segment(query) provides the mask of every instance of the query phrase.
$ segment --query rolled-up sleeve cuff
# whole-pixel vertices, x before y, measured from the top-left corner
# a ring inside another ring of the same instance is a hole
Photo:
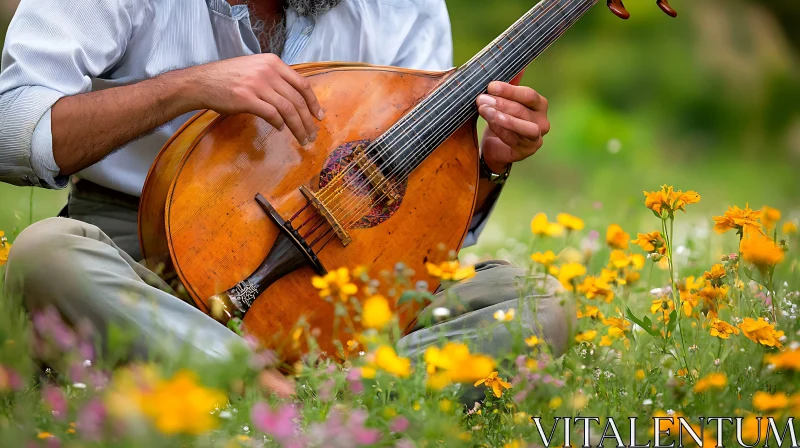
[[[31,166],[38,179],[51,188],[57,189],[64,188],[69,180],[69,176],[59,176],[60,169],[57,165],[54,158],[52,144],[51,117],[51,111],[49,108],[39,121],[35,128],[32,136],[31,153]]]
[[[49,188],[63,188],[67,183],[67,176],[58,176],[58,168],[55,163],[52,151],[52,137],[50,124],[50,109],[64,94],[55,90],[39,86],[26,86],[3,94],[0,98],[0,121],[3,125],[0,134],[0,179],[17,185],[31,185]]]
[[[461,247],[468,247],[476,244],[480,234],[486,225],[489,217],[495,206],[498,198],[502,190],[503,186],[496,186],[487,198],[482,207],[476,210],[474,214],[467,234]]]

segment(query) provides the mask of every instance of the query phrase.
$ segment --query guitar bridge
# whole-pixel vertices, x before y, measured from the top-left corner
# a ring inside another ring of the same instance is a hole
[[[352,240],[351,238],[345,229],[338,221],[328,209],[319,199],[316,195],[305,186],[300,186],[299,190],[307,199],[311,205],[328,223],[341,241],[343,246],[347,246]]]

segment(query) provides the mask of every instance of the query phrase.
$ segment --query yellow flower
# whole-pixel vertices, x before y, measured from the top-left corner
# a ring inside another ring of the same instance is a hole
[[[727,384],[727,376],[723,373],[713,373],[699,380],[695,385],[693,389],[694,393],[702,393],[712,388],[720,389],[724,388]]]
[[[652,192],[642,192],[645,196],[645,206],[651,210],[660,217],[666,212],[671,216],[674,211],[681,210],[685,212],[685,206],[691,204],[699,202],[701,198],[699,194],[690,190],[685,193],[681,191],[674,191],[673,186],[662,185],[661,190]]]
[[[489,375],[485,378],[481,379],[474,383],[475,387],[482,385],[484,385],[492,390],[493,394],[498,398],[502,397],[503,389],[508,389],[512,387],[510,383],[506,382],[498,376],[498,372],[494,371]]]
[[[570,291],[574,290],[573,280],[586,274],[586,267],[579,263],[568,263],[563,265],[559,268],[551,267],[550,274],[555,275],[565,288]]]
[[[788,397],[785,393],[779,392],[773,395],[766,392],[759,391],[754,394],[752,402],[754,409],[761,411],[767,411],[781,409],[788,407],[789,403]]]
[[[579,343],[582,342],[589,342],[593,341],[596,337],[597,335],[597,331],[595,330],[587,330],[576,335],[575,337],[575,341]]]
[[[762,319],[757,320],[747,317],[743,321],[739,326],[745,336],[753,341],[762,345],[779,348],[783,347],[779,339],[784,336],[784,331],[776,331],[773,325]]]
[[[579,231],[583,229],[585,225],[583,220],[577,217],[565,213],[561,213],[557,215],[557,219],[558,223],[562,225],[565,229]]]
[[[700,298],[697,294],[688,292],[681,291],[680,298],[681,305],[685,315],[688,317],[692,316],[694,308],[698,306]]]
[[[506,311],[499,310],[494,313],[493,316],[494,319],[501,322],[508,322],[514,319],[515,313],[515,309],[511,308]]]
[[[445,412],[450,412],[453,408],[452,401],[451,401],[447,399],[443,399],[439,401],[439,407],[440,411]]]
[[[525,342],[528,347],[534,347],[542,343],[544,341],[536,336],[537,335],[533,335],[528,338],[525,339]]]
[[[780,210],[766,206],[764,206],[761,211],[762,214],[761,221],[767,231],[769,231],[774,228],[777,223],[781,218],[781,214]]]
[[[366,300],[363,306],[362,319],[363,326],[366,328],[378,329],[379,330],[384,328],[393,318],[393,314],[388,301],[381,295],[374,295]]]
[[[667,249],[665,240],[662,236],[660,231],[653,231],[655,232],[643,233],[637,233],[637,239],[631,241],[631,242],[640,246],[645,252],[652,253],[657,253],[661,255],[665,255]]]
[[[776,265],[782,261],[784,257],[784,250],[769,238],[764,236],[757,235],[750,238],[742,239],[740,249],[743,259],[753,264],[763,271]]]
[[[452,383],[464,383],[473,382],[486,377],[494,370],[495,362],[491,357],[477,354],[471,354],[466,344],[449,342],[443,348],[431,347],[425,351],[424,358],[427,366],[428,378],[428,387],[438,390]]]
[[[583,282],[577,286],[577,290],[586,296],[587,299],[601,298],[607,303],[611,303],[614,297],[614,293],[609,284],[604,279],[597,277],[589,276],[584,278]]]
[[[711,336],[720,338],[721,339],[729,339],[730,335],[733,334],[738,335],[740,332],[740,330],[724,321],[717,318],[711,323],[710,334]]]
[[[767,354],[764,359],[767,363],[774,365],[777,370],[792,370],[800,372],[800,348],[796,348],[796,349],[784,351],[777,354]]]
[[[618,224],[612,224],[607,228],[606,238],[607,244],[612,248],[623,250],[627,250],[630,238],[630,235],[623,230]]]
[[[411,363],[409,359],[398,356],[394,349],[390,346],[386,345],[382,345],[375,351],[373,360],[371,366],[374,368],[379,368],[395,376],[402,378],[408,378],[411,374]],[[364,375],[363,367],[362,369],[362,375]]]
[[[227,401],[225,394],[221,391],[214,389],[208,389],[198,384],[198,379],[196,373],[186,370],[180,370],[169,380],[160,380],[153,390],[143,393],[141,401],[141,408],[144,414],[150,417],[161,432],[167,434],[187,433],[197,435],[213,429],[217,426],[218,422],[212,412],[219,407],[225,405]]]
[[[6,264],[10,250],[12,245],[8,241],[3,231],[0,231],[0,267]]]
[[[748,204],[743,210],[736,206],[731,207],[721,216],[713,217],[715,223],[714,230],[718,233],[722,234],[730,230],[736,230],[743,236],[749,236],[757,234],[763,235],[764,233],[760,221],[762,212],[750,209]]]
[[[606,335],[605,335],[601,337],[601,340],[599,344],[601,346],[605,346],[607,347],[612,345],[613,341],[613,340],[610,336]]]
[[[557,409],[562,405],[563,401],[561,397],[556,396],[549,401],[548,406],[551,409]]]
[[[577,314],[578,319],[587,317],[592,318],[601,318],[604,316],[600,312],[598,307],[590,305],[586,305],[583,312],[579,307]]]
[[[474,277],[475,275],[475,271],[474,266],[461,266],[457,260],[455,261],[446,261],[437,265],[429,262],[426,263],[426,268],[429,275],[447,281],[458,281]]]
[[[727,274],[725,268],[722,264],[714,264],[711,268],[711,270],[705,272],[703,277],[710,282],[713,286],[717,287],[722,286],[722,280]]]
[[[658,314],[657,321],[663,321],[665,324],[669,322],[671,313],[675,308],[674,302],[668,296],[663,296],[659,298],[654,300],[653,299],[650,310],[652,314]]]
[[[796,223],[792,221],[787,221],[783,224],[782,229],[782,233],[786,235],[790,235],[797,234],[798,230],[798,227]]]
[[[644,379],[646,375],[644,370],[640,369],[638,369],[635,375],[636,379],[640,381]]]
[[[40,432],[37,434],[37,438],[40,439],[46,439],[55,437],[52,433],[46,432]]]
[[[312,285],[320,291],[319,295],[323,298],[330,297],[346,302],[352,296],[357,293],[358,289],[356,285],[352,283],[348,268],[343,267],[329,272],[323,277],[317,276],[312,277]]]
[[[534,235],[555,237],[560,235],[564,232],[564,227],[557,223],[552,223],[548,221],[546,214],[542,213],[538,213],[532,220],[531,225],[531,230]]]
[[[602,321],[603,324],[608,326],[608,335],[615,338],[620,337],[624,337],[626,331],[628,331],[626,327],[630,326],[630,322],[622,318],[618,317],[613,317],[609,318],[603,318]]]
[[[742,421],[742,427],[741,432],[742,440],[749,445],[753,446],[759,443],[757,441],[765,441],[769,426],[767,422],[766,418],[759,419],[753,415],[747,415]],[[716,443],[707,446],[716,446]],[[762,417],[768,417],[766,416],[759,416]]]
[[[514,440],[505,444],[504,443],[503,448],[521,448],[525,446],[523,442],[518,441],[520,440]]]
[[[531,255],[531,259],[535,262],[543,265],[546,267],[550,266],[555,261],[556,257],[553,251],[549,250],[546,253],[537,252]]]

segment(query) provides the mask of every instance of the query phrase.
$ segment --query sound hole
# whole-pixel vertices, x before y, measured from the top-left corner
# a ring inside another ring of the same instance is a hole
[[[355,155],[354,151],[360,146],[365,149],[370,142],[366,140],[358,140],[338,146],[328,157],[320,174],[319,188],[321,197],[328,197],[335,214],[345,228],[368,228],[376,226],[388,220],[400,206],[406,190],[407,180],[397,181],[393,178],[397,175],[389,169],[382,173],[386,178],[386,183],[378,186],[388,188],[394,195],[396,199],[392,200],[375,185],[375,176],[368,175],[354,163]],[[380,169],[380,163],[375,161],[376,166]],[[344,174],[339,176],[345,170]]]

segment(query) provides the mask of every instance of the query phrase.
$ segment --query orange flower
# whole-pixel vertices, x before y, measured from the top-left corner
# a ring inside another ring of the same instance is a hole
[[[631,236],[623,230],[619,225],[615,224],[611,224],[607,230],[606,239],[607,243],[611,248],[623,250],[627,250],[629,241]]]
[[[755,342],[766,346],[779,348],[783,347],[779,339],[784,336],[784,331],[776,331],[773,324],[771,324],[762,319],[757,320],[747,317],[739,326],[745,336]]]
[[[595,330],[587,330],[576,335],[575,337],[575,341],[579,343],[582,342],[590,342],[595,339],[597,335],[597,331]]]
[[[769,238],[761,235],[757,235],[750,238],[746,238],[741,241],[740,249],[743,259],[755,265],[763,272],[781,262],[784,257],[784,250]]]
[[[556,258],[556,256],[553,251],[549,250],[543,253],[537,252],[531,255],[531,259],[535,262],[543,265],[546,267],[552,265]]]
[[[710,282],[713,286],[717,287],[722,286],[722,280],[727,274],[725,269],[722,264],[714,264],[711,268],[711,270],[704,273],[704,278]]]
[[[760,222],[762,211],[751,210],[747,204],[743,210],[736,206],[731,207],[721,216],[713,217],[715,223],[714,230],[718,233],[722,234],[730,230],[736,230],[742,237],[758,234],[763,235],[764,233]]]
[[[658,217],[666,217],[662,212],[666,212],[671,216],[676,210],[681,210],[685,212],[685,206],[691,204],[699,202],[701,198],[699,194],[690,190],[685,193],[681,191],[674,191],[673,186],[662,185],[661,190],[652,192],[642,192],[645,196],[645,206],[653,211]]]
[[[759,391],[754,394],[752,403],[754,408],[760,411],[768,411],[786,408],[789,404],[788,396],[784,393],[780,392],[773,395],[766,392]]]
[[[427,262],[426,267],[428,274],[446,281],[458,281],[470,278],[475,276],[475,271],[474,266],[461,266],[459,262],[457,260],[453,261],[447,261],[437,264]]]
[[[573,282],[578,278],[586,274],[586,267],[579,263],[568,263],[558,267],[550,267],[550,274],[556,276],[565,288],[570,291],[574,290]]]
[[[357,293],[358,289],[356,285],[352,283],[348,268],[343,267],[329,272],[323,277],[315,275],[312,279],[312,285],[320,291],[319,295],[323,298],[329,297],[346,302],[349,298]]]
[[[384,328],[393,318],[393,313],[386,298],[379,294],[369,297],[364,303],[362,313],[362,322],[365,328],[370,328],[380,330]]]
[[[798,227],[796,223],[792,221],[787,221],[783,224],[782,229],[782,233],[786,235],[790,235],[797,234],[798,230]]]
[[[589,317],[590,318],[602,318],[603,314],[599,310],[599,308],[591,305],[586,305],[583,312],[579,308],[576,314],[578,319]]]
[[[711,323],[710,335],[722,339],[729,339],[730,335],[733,334],[738,335],[740,332],[740,330],[724,321],[717,318]]]
[[[727,384],[727,376],[723,373],[713,373],[699,380],[695,385],[693,389],[694,393],[701,393],[706,391],[712,388],[720,389],[724,388]]]
[[[781,214],[780,210],[766,206],[761,209],[762,215],[761,221],[767,231],[769,231],[774,228],[777,223],[781,218]]]
[[[792,370],[800,372],[800,348],[796,348],[796,349],[784,351],[777,354],[769,354],[765,356],[764,361],[775,366],[776,369],[781,370]]]
[[[497,371],[494,371],[488,376],[474,383],[475,388],[476,387],[481,385],[485,385],[486,387],[491,389],[496,398],[502,397],[503,389],[508,389],[512,387],[511,384],[503,380],[499,375]]]
[[[590,276],[584,278],[583,282],[577,286],[577,291],[583,293],[587,299],[601,298],[603,300],[607,303],[611,303],[614,297],[614,293],[609,284],[601,278]]]
[[[662,236],[660,231],[653,231],[655,232],[643,233],[637,233],[637,239],[631,241],[631,242],[640,246],[645,252],[652,253],[657,253],[661,255],[665,255],[667,249],[665,240]]]
[[[0,267],[6,264],[11,247],[11,245],[8,241],[3,231],[0,231]]]

